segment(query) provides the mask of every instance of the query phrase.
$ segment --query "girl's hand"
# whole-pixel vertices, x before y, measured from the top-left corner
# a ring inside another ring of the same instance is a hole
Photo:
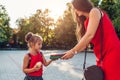
[[[34,71],[38,71],[41,67],[38,67],[38,65],[36,65],[33,67]]]
[[[66,59],[65,60],[72,58],[74,55],[74,53],[70,50],[64,53],[66,54],[60,58],[62,59]]]
[[[37,67],[33,67],[34,72],[35,71],[37,71],[41,68]]]

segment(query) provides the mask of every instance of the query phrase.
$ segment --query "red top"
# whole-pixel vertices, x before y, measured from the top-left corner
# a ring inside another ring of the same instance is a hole
[[[102,62],[101,66],[103,70],[105,75],[105,79],[103,80],[120,80],[120,43],[119,38],[118,38],[113,25],[106,13],[103,10],[103,14],[104,14],[102,18],[102,24],[103,30],[102,28],[103,34],[103,36],[101,33],[100,28],[101,23],[99,23],[99,25],[94,37],[91,42],[94,46],[94,53],[96,56],[96,61],[98,66],[100,66],[100,49],[101,49],[100,45],[102,44],[103,45],[102,48],[103,50],[102,55],[105,55]],[[87,19],[86,18],[85,25],[86,30],[87,30],[87,26],[89,21],[89,19]],[[100,39],[101,37],[100,38],[101,34],[102,36],[103,40],[101,41],[104,43],[100,43]]]
[[[102,55],[105,55],[103,59],[102,64],[101,66],[104,71],[105,77],[105,79],[103,80],[120,80],[120,76],[119,78],[120,74],[120,43],[119,38],[118,38],[113,25],[106,13],[103,10],[103,14],[104,14],[102,18],[102,26],[103,36],[101,33],[100,28],[101,23],[99,23],[99,25],[94,37],[91,42],[94,46],[94,52],[96,56],[96,61],[98,66],[100,66],[100,49],[101,49],[100,45],[102,44],[103,45],[102,47],[102,51],[103,49]],[[86,19],[85,24],[84,22],[85,26],[86,31],[87,30],[87,26],[89,21],[89,19]],[[100,43],[100,38],[101,38],[100,36],[102,35],[103,40],[101,41],[104,43]]]
[[[97,30],[94,37],[91,42],[94,46],[94,52],[96,56],[97,59],[96,60],[98,65],[99,65],[100,55],[100,43],[101,45],[100,40],[100,36],[102,35],[103,41],[102,39],[103,45],[102,43],[103,47],[102,45],[103,51],[103,53],[101,54],[106,55],[108,54],[106,53],[115,47],[119,47],[120,46],[120,42],[118,37],[117,36],[113,25],[106,13],[103,11],[103,15],[104,14],[102,18],[102,24],[100,23],[98,29]],[[87,31],[87,27],[89,20],[90,19],[86,19],[85,23],[85,27]],[[104,35],[101,34],[100,27],[102,26],[100,26],[101,25],[102,25],[103,30],[102,28],[103,34]]]
[[[37,55],[34,55],[30,54],[31,58],[30,64],[30,68],[33,68],[36,63],[39,62],[43,63],[42,53],[37,53]],[[33,73],[28,73],[29,76],[42,76],[43,68],[43,66],[42,66],[39,71],[31,72]]]

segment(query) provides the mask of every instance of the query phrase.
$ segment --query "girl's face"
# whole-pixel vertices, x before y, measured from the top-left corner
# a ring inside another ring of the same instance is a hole
[[[35,49],[38,53],[39,51],[42,47],[42,41],[37,41],[35,45]]]

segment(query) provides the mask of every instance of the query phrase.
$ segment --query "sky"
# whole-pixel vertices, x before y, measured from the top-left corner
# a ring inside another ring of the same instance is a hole
[[[22,18],[28,17],[37,12],[35,11],[38,9],[40,9],[45,10],[46,8],[50,10],[50,16],[54,18],[55,20],[60,16],[61,16],[66,8],[66,3],[73,1],[71,0],[0,0],[0,4],[5,6],[6,9],[9,16],[11,20],[10,21],[10,26],[13,28],[17,28],[16,24],[15,23],[17,19]]]

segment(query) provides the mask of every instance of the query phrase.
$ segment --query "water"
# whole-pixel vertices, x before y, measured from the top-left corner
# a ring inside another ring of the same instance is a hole
[[[84,58],[84,53],[82,52],[76,55],[72,58],[68,60],[60,60],[60,59],[51,63],[49,66],[45,67],[44,66],[43,76],[44,80],[81,80],[82,76],[83,78],[83,72],[82,74],[83,69],[82,69]],[[0,51],[0,80],[23,80],[23,79],[25,75],[22,71],[22,67],[23,59],[24,55],[28,53],[28,51],[26,50],[18,50],[12,51],[8,50],[6,51]],[[43,53],[47,61],[49,59],[50,55],[50,54],[57,53],[63,53],[66,51],[64,50],[42,50]],[[93,53],[89,53],[87,56],[87,62],[86,66],[88,66],[94,64],[95,64],[95,57]]]

